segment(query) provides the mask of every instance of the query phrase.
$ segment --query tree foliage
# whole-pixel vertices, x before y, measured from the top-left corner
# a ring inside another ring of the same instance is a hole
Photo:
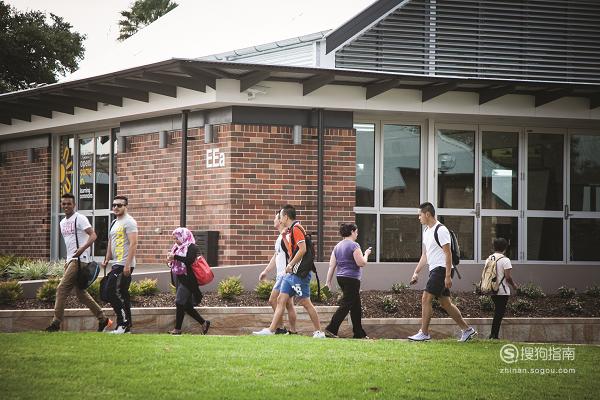
[[[130,10],[126,10],[121,12],[122,19],[119,21],[120,31],[119,41],[122,41],[132,36],[141,29],[148,25],[177,7],[179,5],[169,0],[136,0]]]
[[[72,26],[60,17],[52,14],[48,18],[44,12],[36,11],[20,12],[0,0],[0,93],[17,90],[25,89],[45,84],[57,82],[57,75],[75,71],[84,54],[83,42],[86,36],[71,30]]]

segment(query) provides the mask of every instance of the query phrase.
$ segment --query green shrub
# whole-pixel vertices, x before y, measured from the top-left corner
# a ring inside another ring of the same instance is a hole
[[[394,297],[390,295],[387,295],[382,298],[382,309],[387,313],[393,313],[397,311],[398,309],[398,302]]]
[[[21,285],[16,281],[9,281],[5,282],[0,282],[0,304],[7,304],[12,303],[22,298],[23,294],[23,289]]]
[[[398,294],[403,292],[408,289],[409,289],[410,286],[409,285],[402,282],[397,282],[392,285],[391,289],[393,293],[397,293]]]
[[[563,286],[561,286],[557,291],[558,295],[563,298],[573,298],[577,293],[575,289],[574,288],[570,288]]]
[[[514,311],[517,312],[523,312],[532,310],[534,307],[533,305],[529,300],[525,299],[517,298],[511,303],[509,307]]]
[[[597,298],[600,297],[600,286],[596,285],[594,285],[592,286],[587,288],[586,293],[588,296]]]
[[[519,286],[518,293],[519,295],[527,297],[532,299],[541,298],[545,297],[546,295],[545,294],[539,286],[532,284],[534,283],[529,283],[520,287]]]
[[[57,288],[61,280],[55,279],[50,279],[41,286],[38,290],[36,296],[38,300],[49,302],[54,302],[56,298],[56,294]]]
[[[479,302],[481,310],[486,311],[493,311],[494,309],[494,304],[490,296],[482,295],[483,296],[479,296]]]
[[[575,313],[579,313],[583,311],[583,306],[581,302],[574,298],[572,298],[566,302],[566,308],[567,310]]]
[[[129,289],[130,296],[134,297],[137,296],[148,296],[153,295],[159,292],[156,279],[142,279],[144,280],[131,282]]]
[[[49,262],[47,277],[49,278],[52,277],[58,278],[62,278],[64,274],[64,268],[66,261],[67,260],[61,259],[58,260]]]
[[[98,301],[100,298],[100,278],[98,278],[94,283],[87,288],[87,292],[95,299]]]
[[[268,300],[270,297],[273,288],[275,284],[275,281],[271,280],[262,280],[264,281],[259,281],[259,282],[255,288],[255,292],[256,292],[258,298],[262,300]]]
[[[29,260],[27,258],[10,255],[0,255],[0,276],[4,277],[9,275],[9,269],[14,266],[20,266]]]
[[[49,262],[44,260],[28,260],[23,264],[14,264],[9,267],[9,274],[13,279],[24,280],[37,280],[44,279],[48,276],[49,266]]]
[[[241,280],[241,276],[231,277],[226,278],[219,282],[217,290],[219,295],[222,299],[228,300],[232,300],[243,292],[243,286]]]
[[[332,297],[332,294],[330,290],[324,288],[323,284],[321,285],[320,298],[319,300],[318,295],[318,288],[317,281],[315,280],[311,280],[310,285],[310,297],[312,302],[322,302],[326,301]]]
[[[170,293],[176,295],[176,291],[177,289],[171,282],[169,285]]]

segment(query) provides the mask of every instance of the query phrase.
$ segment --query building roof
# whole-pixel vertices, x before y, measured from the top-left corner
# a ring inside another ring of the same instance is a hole
[[[326,85],[365,86],[365,96],[367,100],[395,88],[421,90],[421,100],[425,102],[450,91],[479,92],[479,103],[482,104],[508,94],[534,95],[536,107],[567,96],[590,98],[590,108],[600,107],[600,84],[575,84],[548,82],[475,78],[467,79],[453,77],[431,76],[339,69],[333,69],[204,61],[192,59],[172,59],[88,78],[53,84],[42,87],[0,95],[0,123],[10,125],[12,118],[30,122],[32,115],[52,118],[52,111],[73,114],[76,107],[97,111],[99,102],[121,107],[125,98],[149,102],[149,92],[177,98],[177,86],[200,92],[216,90],[216,79],[235,79],[240,81],[240,92],[244,92],[263,81],[296,82],[303,85],[303,95],[307,95]]]

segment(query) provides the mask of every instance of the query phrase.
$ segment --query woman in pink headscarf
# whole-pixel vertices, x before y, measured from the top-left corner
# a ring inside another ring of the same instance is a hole
[[[198,247],[195,243],[195,239],[191,231],[184,227],[179,227],[172,232],[175,243],[168,254],[167,261],[171,269],[173,285],[176,287],[176,319],[175,328],[168,333],[175,335],[179,335],[182,333],[181,329],[185,313],[189,315],[202,325],[202,334],[206,334],[210,326],[210,322],[201,317],[194,307],[198,305],[202,298],[202,294],[199,289],[197,282],[191,267],[198,255],[199,251]]]

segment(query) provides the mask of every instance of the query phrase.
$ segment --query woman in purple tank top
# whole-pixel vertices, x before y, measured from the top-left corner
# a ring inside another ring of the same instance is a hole
[[[362,327],[361,320],[362,315],[361,308],[360,291],[361,269],[367,265],[368,259],[372,248],[368,248],[363,254],[356,240],[358,236],[358,229],[356,225],[352,223],[342,223],[339,232],[343,239],[335,247],[332,252],[330,259],[326,285],[331,289],[333,276],[337,269],[336,275],[338,284],[342,291],[343,295],[339,303],[339,307],[333,316],[325,331],[326,337],[336,338],[341,324],[349,312],[351,317],[354,338],[368,338]]]

